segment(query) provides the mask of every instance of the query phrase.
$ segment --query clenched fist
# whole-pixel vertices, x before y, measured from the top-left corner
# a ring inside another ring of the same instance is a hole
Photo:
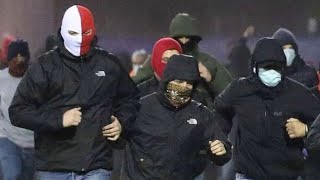
[[[65,127],[78,126],[80,124],[81,120],[81,118],[82,114],[80,110],[82,109],[79,107],[75,108],[69,110],[64,113],[63,118],[63,127],[64,127],[67,128]]]
[[[210,141],[209,142],[209,143],[212,154],[219,156],[226,154],[226,150],[224,145],[221,141],[217,140],[213,141],[214,142]]]
[[[115,141],[118,139],[122,131],[122,127],[120,123],[116,117],[112,116],[111,117],[112,123],[103,127],[102,132],[103,136],[107,137],[108,140]]]
[[[291,139],[293,138],[297,138],[304,137],[306,134],[306,124],[303,123],[297,119],[293,118],[289,118],[291,119],[288,119],[286,125],[286,129],[288,134]]]

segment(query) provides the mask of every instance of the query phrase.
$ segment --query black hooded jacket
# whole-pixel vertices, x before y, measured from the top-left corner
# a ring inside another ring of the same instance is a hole
[[[250,179],[269,180],[271,179],[284,180],[297,177],[303,174],[304,160],[302,152],[303,145],[303,138],[290,139],[285,127],[286,121],[290,118],[296,118],[309,126],[315,119],[320,111],[320,105],[318,101],[305,86],[284,76],[279,84],[273,88],[269,88],[262,83],[256,72],[252,75],[248,77],[235,80],[215,99],[215,110],[225,118],[224,125],[224,131],[229,132],[232,126],[232,118],[235,117],[239,120],[233,152],[236,173],[237,172],[243,174]],[[265,63],[276,63],[285,64],[285,57],[282,48],[275,40],[269,39],[263,39],[258,42],[254,51],[252,59],[257,67]]]
[[[296,40],[293,34],[288,30],[284,28],[280,28],[273,34],[273,38],[278,40],[282,46],[289,44],[293,45],[292,46],[295,51],[296,55],[291,66],[287,67],[285,71],[284,70],[284,74],[290,78],[299,82],[306,86],[306,87],[311,88],[319,84],[317,73],[315,69],[305,64],[304,60],[300,57],[299,52],[298,46],[296,42]]]
[[[139,107],[138,100],[139,100],[138,91],[133,82],[124,70],[118,65],[116,57],[109,53],[96,47],[94,42],[91,49],[86,56],[80,57],[73,56],[64,47],[61,35],[57,47],[39,57],[38,61],[31,66],[22,80],[18,87],[9,110],[10,119],[13,125],[35,131],[35,143],[36,169],[46,171],[67,171],[86,172],[97,168],[112,169],[112,143],[102,136],[102,127],[112,122],[110,121],[111,115],[117,116],[125,132],[138,111]],[[77,107],[81,107],[82,116],[81,122],[78,126],[63,128],[63,115],[66,111]]]
[[[164,94],[166,84],[170,81],[176,79],[182,80],[197,81],[200,79],[196,60],[187,58],[182,55],[174,55],[169,60],[164,73],[164,77],[160,84],[158,92],[146,96],[140,100],[141,106],[140,112],[131,132],[125,157],[126,171],[130,179],[135,180],[152,179],[171,180],[189,180],[194,179],[198,172],[197,168],[194,163],[199,154],[200,149],[207,149],[209,156],[214,163],[221,165],[227,162],[230,158],[230,144],[222,132],[217,124],[217,119],[220,118],[201,104],[193,100],[184,106],[177,108],[171,104]],[[227,150],[227,154],[220,156],[212,155],[209,149],[209,140],[219,140],[223,142]],[[177,71],[177,69],[188,69],[188,71]]]

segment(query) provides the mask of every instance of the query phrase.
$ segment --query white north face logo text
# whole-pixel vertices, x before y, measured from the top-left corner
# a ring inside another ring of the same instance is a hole
[[[100,77],[102,76],[105,76],[105,72],[103,71],[99,71],[96,73],[95,74]]]
[[[190,124],[197,124],[197,120],[193,118],[190,119],[186,121]]]

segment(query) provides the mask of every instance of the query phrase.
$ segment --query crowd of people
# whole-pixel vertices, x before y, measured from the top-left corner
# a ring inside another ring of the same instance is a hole
[[[230,64],[227,68],[214,57],[200,50],[199,44],[203,38],[196,26],[197,19],[186,13],[179,13],[171,20],[168,30],[168,36],[160,39],[154,43],[151,55],[144,49],[138,49],[131,56],[132,61],[128,64],[117,56],[99,47],[93,13],[87,8],[80,5],[74,5],[65,10],[58,33],[47,37],[46,46],[36,60],[30,62],[29,42],[11,35],[5,38],[0,55],[0,179],[7,180],[76,180],[107,180],[111,179],[130,180],[202,180],[207,179],[232,180],[320,180],[320,126],[319,77],[317,70],[307,65],[299,53],[299,47],[294,34],[287,29],[281,27],[269,37],[264,37],[258,40],[252,53],[245,42],[255,31],[253,26],[249,26],[232,48],[229,56]]]

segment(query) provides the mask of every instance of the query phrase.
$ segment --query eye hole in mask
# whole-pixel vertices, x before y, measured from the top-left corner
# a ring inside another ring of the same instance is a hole
[[[79,34],[80,33],[70,30],[68,30],[68,33],[73,36],[75,36]]]
[[[89,30],[83,33],[84,34],[82,35],[89,36],[92,34],[92,29],[89,29]]]

